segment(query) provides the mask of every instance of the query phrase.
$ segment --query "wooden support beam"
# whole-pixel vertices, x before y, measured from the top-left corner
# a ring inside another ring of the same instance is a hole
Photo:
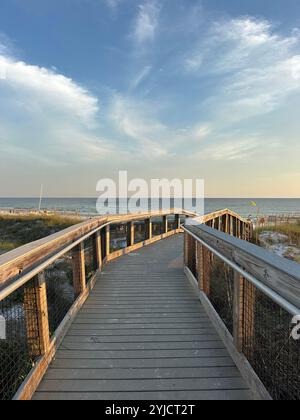
[[[222,231],[223,231],[223,218],[221,215],[219,218],[219,229],[217,230]]]
[[[234,233],[234,227],[233,220],[233,216],[230,215],[229,217],[230,223],[230,233],[233,237]]]
[[[163,233],[167,233],[168,231],[168,220],[167,216],[163,216]]]
[[[233,317],[233,334],[234,342],[235,346],[239,352],[242,352],[244,331],[243,332],[244,318],[244,279],[239,273],[235,272],[234,277],[234,299],[233,312],[234,310]]]
[[[203,245],[202,245],[199,243],[198,242],[197,251],[198,270],[198,284],[199,288],[203,293],[204,289],[204,278],[205,274],[204,265],[204,260]]]
[[[107,225],[105,229],[106,241],[106,257],[108,257],[110,253],[110,225]]]
[[[85,260],[84,247],[84,243],[81,243],[73,249],[73,282],[75,294],[76,295],[78,296],[84,292],[86,288],[86,279]]]
[[[238,237],[237,222],[237,218],[235,217],[233,217],[233,236]]]
[[[203,273],[203,292],[208,296],[210,296],[211,282],[211,274],[212,264],[211,259],[212,255],[210,251],[204,246],[202,246],[202,251],[203,257],[202,255]]]
[[[185,232],[184,235],[184,264],[187,268],[188,266],[188,262],[189,254],[188,256],[189,250],[189,237],[188,233]]]
[[[127,223],[127,246],[129,247],[134,245],[135,243],[135,225],[133,221]]]
[[[225,233],[229,233],[229,216],[230,215],[226,214],[225,219],[226,219],[225,224]]]
[[[212,228],[215,229],[216,225],[216,219],[213,219],[212,222]]]
[[[94,239],[94,245],[96,260],[96,265],[97,270],[101,270],[103,261],[102,260],[102,249],[101,232],[99,231],[95,234]]]
[[[153,235],[152,228],[152,219],[150,218],[145,220],[145,230],[146,240],[151,240]]]
[[[34,278],[32,282],[27,285],[24,290],[24,303],[27,338],[29,352],[32,357],[38,357],[46,354],[50,345],[50,338],[48,314],[47,295],[46,282],[44,273],[43,272]]]

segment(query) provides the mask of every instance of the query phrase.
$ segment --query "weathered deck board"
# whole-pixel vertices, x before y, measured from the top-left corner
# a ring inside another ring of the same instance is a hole
[[[36,399],[52,399],[56,400],[75,399],[89,400],[94,399],[158,399],[209,400],[250,399],[250,392],[247,386],[218,336],[192,288],[183,274],[182,237],[178,236],[160,242],[119,259],[106,266],[89,298],[72,325],[51,366],[34,397]]]

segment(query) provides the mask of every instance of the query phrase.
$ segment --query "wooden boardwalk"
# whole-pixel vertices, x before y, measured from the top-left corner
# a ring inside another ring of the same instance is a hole
[[[181,234],[142,249],[135,253],[127,255],[105,266],[93,291],[69,330],[57,355],[36,393],[34,399],[62,400],[69,399],[84,400],[88,399],[127,400],[153,400],[250,399],[250,391],[216,333],[192,287],[183,273],[183,239]]]

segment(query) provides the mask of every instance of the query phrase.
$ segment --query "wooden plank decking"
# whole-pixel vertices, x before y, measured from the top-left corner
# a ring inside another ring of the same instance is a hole
[[[68,332],[58,353],[33,399],[104,399],[125,400],[148,399],[157,400],[246,399],[250,399],[250,392],[202,307],[193,289],[183,273],[183,242],[181,234],[122,257],[105,266],[93,291]]]

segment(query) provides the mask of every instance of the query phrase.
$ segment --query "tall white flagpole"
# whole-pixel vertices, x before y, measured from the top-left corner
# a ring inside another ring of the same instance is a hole
[[[42,200],[43,188],[43,184],[41,184],[40,196],[39,205],[39,213],[41,210]]]

